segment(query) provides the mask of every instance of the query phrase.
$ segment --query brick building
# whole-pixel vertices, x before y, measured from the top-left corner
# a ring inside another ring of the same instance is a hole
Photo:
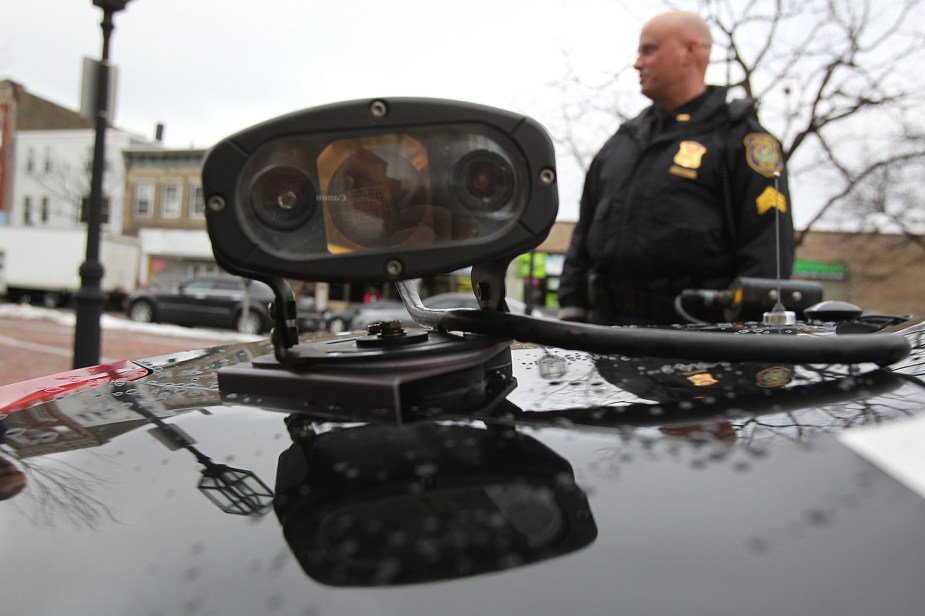
[[[796,276],[809,279],[812,269],[805,266],[816,263],[833,264],[842,268],[841,276],[822,273],[821,279],[826,286],[827,297],[847,300],[866,309],[888,313],[925,315],[925,237],[894,234],[813,231],[805,235],[797,251],[798,264],[804,267]]]
[[[205,150],[196,149],[176,150],[153,148],[126,149],[124,156],[126,171],[123,210],[124,233],[140,238],[142,249],[142,261],[140,283],[146,285],[169,286],[196,275],[218,272],[205,229],[204,201],[201,184],[201,165]]]

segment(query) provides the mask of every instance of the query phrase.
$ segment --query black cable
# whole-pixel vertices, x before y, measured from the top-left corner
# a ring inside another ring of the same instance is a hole
[[[675,297],[674,303],[674,307],[676,314],[689,323],[701,325],[711,325],[712,323],[695,317],[686,311],[684,307],[684,300],[691,299],[695,299],[699,301],[702,306],[723,308],[728,307],[732,300],[733,296],[731,292],[708,289],[689,289],[683,291]]]
[[[620,354],[628,356],[739,362],[755,361],[802,364],[850,364],[870,362],[880,365],[889,365],[907,357],[911,350],[908,341],[900,334],[800,335],[766,333],[759,335],[689,331],[648,327],[612,327],[548,320],[506,313],[467,309],[446,310],[436,321],[434,328],[446,330],[458,330],[575,350],[604,354]]]
[[[680,294],[675,297],[674,304],[675,313],[687,322],[693,324],[708,325],[708,322],[697,318],[687,312],[683,306],[684,295]]]
[[[900,334],[801,335],[765,333],[758,335],[691,331],[650,327],[611,327],[552,320],[492,311],[467,309],[435,310],[425,307],[413,287],[399,283],[399,289],[411,317],[423,326],[449,331],[459,331],[600,354],[618,354],[636,357],[650,357],[712,361],[746,362],[750,361],[801,364],[852,364],[870,362],[880,365],[889,365],[907,357],[911,351],[910,343]]]

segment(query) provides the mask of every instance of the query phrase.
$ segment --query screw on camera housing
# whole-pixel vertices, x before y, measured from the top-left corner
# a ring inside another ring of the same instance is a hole
[[[220,196],[213,196],[209,198],[207,205],[211,211],[219,212],[224,209],[226,204],[224,199]]]
[[[404,266],[402,262],[397,259],[390,259],[386,264],[385,270],[389,276],[396,277],[401,275],[404,270]]]
[[[388,106],[384,101],[380,100],[375,100],[370,104],[369,109],[372,116],[378,119],[382,119],[388,115]]]

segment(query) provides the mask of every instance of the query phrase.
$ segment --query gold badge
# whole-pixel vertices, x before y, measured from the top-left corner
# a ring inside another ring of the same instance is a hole
[[[691,372],[685,373],[686,378],[690,381],[693,386],[698,387],[702,387],[714,385],[719,382],[713,375],[705,371],[695,371]]]
[[[787,201],[786,197],[774,188],[768,185],[756,200],[757,211],[760,216],[775,208],[783,213],[787,213]]]
[[[687,113],[682,113],[677,115],[675,119],[676,119],[677,122],[689,122],[691,119],[691,115]]]
[[[783,170],[783,158],[780,145],[776,139],[767,133],[750,133],[744,137],[744,144],[746,148],[746,159],[749,166],[758,173],[770,179]]]
[[[675,164],[681,167],[689,169],[700,169],[702,157],[707,153],[707,148],[698,142],[694,141],[684,141],[680,143],[678,152],[673,159]]]
[[[783,366],[774,366],[760,371],[756,375],[756,386],[763,388],[779,388],[789,383],[792,378],[792,370]]]

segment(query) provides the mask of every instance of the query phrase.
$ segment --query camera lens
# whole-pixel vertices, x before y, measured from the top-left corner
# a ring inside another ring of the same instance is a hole
[[[501,156],[493,152],[482,150],[468,154],[457,163],[453,180],[453,191],[467,208],[493,211],[498,210],[509,202],[514,189],[514,174],[511,165]]]
[[[269,168],[261,172],[253,182],[251,189],[251,204],[254,212],[258,219],[268,226],[278,230],[292,230],[301,226],[313,216],[317,201],[317,191],[311,178],[303,171],[294,167],[281,165]]]

